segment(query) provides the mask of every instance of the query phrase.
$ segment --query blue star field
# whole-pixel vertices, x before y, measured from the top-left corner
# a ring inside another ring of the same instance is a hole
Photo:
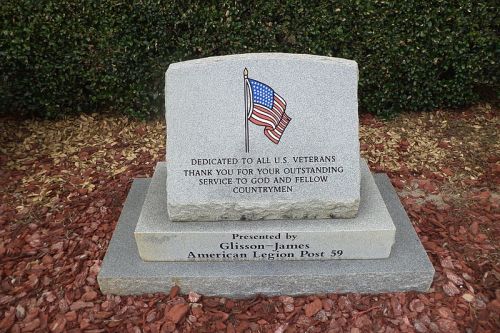
[[[260,104],[270,109],[274,108],[273,107],[274,94],[274,90],[267,85],[253,79],[249,79],[250,85],[252,90],[253,100],[254,103]]]

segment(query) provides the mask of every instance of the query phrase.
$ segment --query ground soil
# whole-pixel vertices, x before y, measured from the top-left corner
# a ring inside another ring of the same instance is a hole
[[[428,293],[391,293],[376,295],[344,294],[325,294],[300,297],[259,297],[243,300],[199,296],[195,291],[183,296],[176,287],[161,294],[125,297],[101,295],[96,279],[107,247],[132,181],[135,177],[150,177],[157,162],[165,159],[165,127],[163,121],[144,122],[115,117],[88,115],[54,121],[0,119],[0,328],[0,332],[349,332],[490,332],[500,331],[499,203],[500,165],[499,112],[488,105],[479,105],[463,110],[443,110],[426,113],[404,113],[390,121],[362,114],[360,134],[362,156],[368,160],[372,171],[388,174],[436,270],[435,278]]]

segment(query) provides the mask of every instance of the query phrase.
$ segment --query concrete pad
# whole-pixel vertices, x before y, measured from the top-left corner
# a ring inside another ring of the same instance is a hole
[[[103,293],[121,295],[166,292],[174,285],[180,286],[181,292],[186,293],[192,290],[208,296],[213,295],[232,297],[250,297],[257,294],[272,295],[298,295],[318,293],[345,292],[375,293],[405,291],[428,291],[435,272],[387,176],[382,174],[373,176],[396,226],[396,240],[389,258],[364,260],[292,261],[242,261],[220,262],[144,262],[139,256],[133,235],[150,181],[146,179],[135,180],[130,191],[98,276],[98,282]]]
[[[239,221],[194,222],[186,223],[171,221],[167,214],[167,198],[165,186],[167,175],[167,162],[158,163],[149,188],[135,232],[135,237],[141,259],[148,261],[217,261],[240,260],[323,260],[388,258],[394,241],[396,229],[393,222],[366,162],[361,160],[361,202],[357,217],[350,219],[280,220]]]

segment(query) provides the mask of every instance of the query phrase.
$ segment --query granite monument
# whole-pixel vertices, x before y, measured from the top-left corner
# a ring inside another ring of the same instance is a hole
[[[376,292],[414,290],[426,291],[432,281],[434,270],[386,175],[372,175],[359,153],[357,88],[358,84],[358,67],[355,61],[320,56],[271,53],[214,57],[171,64],[166,73],[165,96],[167,132],[167,162],[159,162],[151,180],[135,180],[107,252],[98,280],[104,293],[130,294],[166,291],[174,284],[186,292],[193,290],[208,295],[245,297],[257,294],[302,294],[322,292]]]

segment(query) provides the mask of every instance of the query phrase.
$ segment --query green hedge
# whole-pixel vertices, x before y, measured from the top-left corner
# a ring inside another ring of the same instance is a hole
[[[297,1],[163,1],[27,0],[2,0],[0,4],[0,104],[1,112],[12,112],[51,117],[71,113],[114,109],[126,113],[145,117],[161,112],[163,103],[163,75],[169,63],[208,56],[250,52],[287,52],[326,55],[357,60],[360,68],[360,104],[363,109],[376,114],[388,114],[406,110],[426,110],[442,107],[456,107],[479,101],[478,88],[498,89],[497,74],[496,5],[494,1],[354,1]]]

